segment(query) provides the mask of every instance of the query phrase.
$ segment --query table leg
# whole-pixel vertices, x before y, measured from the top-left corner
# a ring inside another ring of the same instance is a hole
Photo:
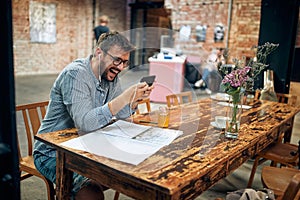
[[[69,170],[65,167],[66,161],[65,156],[66,158],[66,154],[65,153],[61,151],[57,151],[56,168],[56,191],[57,199],[60,200],[69,200],[70,198],[72,187],[72,178],[73,172]]]
[[[293,117],[290,122],[287,126],[289,126],[288,130],[285,132],[284,137],[284,142],[287,143],[285,142],[289,143],[291,140],[292,133],[294,120],[294,117]]]

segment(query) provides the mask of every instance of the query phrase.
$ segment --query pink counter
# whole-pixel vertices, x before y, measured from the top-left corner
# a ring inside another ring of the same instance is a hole
[[[184,84],[185,66],[186,58],[187,57],[184,56],[180,57],[176,57],[172,59],[165,59],[161,60],[153,58],[149,58],[149,75],[156,75],[156,80],[154,84],[154,88],[155,87],[150,96],[150,100],[154,102],[158,102],[165,103],[166,101],[166,95],[168,95],[174,93],[179,93],[183,91]]]

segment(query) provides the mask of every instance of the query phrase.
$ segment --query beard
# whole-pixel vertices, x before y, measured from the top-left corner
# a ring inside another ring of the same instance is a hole
[[[114,66],[110,66],[108,67],[107,67],[101,76],[101,78],[106,80],[110,82],[114,81],[114,80],[121,71],[120,69]]]

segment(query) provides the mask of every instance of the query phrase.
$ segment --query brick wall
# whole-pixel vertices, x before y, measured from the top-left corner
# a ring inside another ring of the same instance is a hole
[[[34,0],[38,2],[56,3],[56,17],[57,39],[56,43],[52,44],[34,43],[30,43],[29,4],[30,0],[12,0],[13,14],[13,28],[14,58],[15,74],[19,75],[26,74],[33,74],[58,73],[67,64],[74,59],[80,57],[84,57],[91,53],[94,43],[92,30],[98,22],[97,17],[106,13],[110,18],[109,26],[111,30],[115,30],[122,31],[129,30],[130,24],[130,9],[127,5],[135,0],[96,0],[95,11],[93,15],[93,0]],[[253,53],[251,49],[252,45],[257,45],[258,40],[260,17],[260,8],[261,0],[233,0],[230,8],[230,0],[165,0],[165,7],[170,10],[173,30],[178,31],[182,25],[190,25],[192,29],[191,34],[191,40],[184,42],[176,41],[185,54],[190,55],[204,56],[208,52],[215,47],[228,47],[230,50],[230,62],[232,57],[240,58],[244,56],[252,57]],[[223,42],[214,42],[214,28],[217,23],[222,23],[225,28],[225,35]],[[206,38],[206,42],[197,42],[195,27],[200,24],[208,26]],[[296,46],[300,46],[300,29],[298,25],[298,30]],[[231,10],[232,16],[229,23],[228,19],[229,10]]]
[[[34,43],[30,42],[29,4],[30,0],[12,0],[13,16],[13,39],[14,61],[15,75],[57,73],[61,71],[68,63],[77,58],[81,57],[85,57],[92,53],[93,44],[94,42],[92,29],[94,28],[93,21],[93,0],[65,0],[61,1],[57,0],[36,0],[36,2],[56,3],[56,43],[49,44],[43,43]],[[110,26],[112,30],[126,30],[126,0],[119,0],[109,1],[101,0],[95,7],[95,17],[106,13],[111,19],[109,26]]]
[[[191,36],[191,40],[187,42],[178,42],[179,44],[186,54],[205,55],[203,52],[209,52],[212,48],[219,47],[228,47],[230,50],[230,57],[253,56],[251,48],[253,45],[257,45],[258,41],[260,14],[260,6],[261,0],[255,0],[251,1],[243,0],[234,0],[230,7],[230,0],[217,1],[197,0],[187,1],[165,0],[166,7],[172,10],[172,21],[174,29],[179,30],[182,25],[188,25],[192,27]],[[224,40],[221,42],[214,42],[214,30],[215,24],[224,24],[225,30]],[[196,25],[207,25],[206,42],[196,42]],[[232,18],[228,19],[230,9]],[[228,34],[229,28],[230,30],[229,36]]]
[[[92,28],[92,0],[81,0],[73,1],[75,0],[53,1],[40,1],[38,2],[56,3],[56,43],[49,44],[43,43],[34,43],[30,42],[29,4],[29,0],[20,0],[18,1],[13,1],[13,42],[15,74],[29,74],[58,73],[64,66],[77,57],[84,57],[91,53],[92,43],[92,36],[91,32]]]

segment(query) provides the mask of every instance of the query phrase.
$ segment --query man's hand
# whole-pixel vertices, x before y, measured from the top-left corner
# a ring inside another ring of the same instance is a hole
[[[152,86],[148,86],[148,84],[144,82],[143,83],[139,83],[134,86],[135,88],[134,87],[134,92],[132,94],[132,98],[131,98],[129,103],[136,102],[139,100],[146,98],[148,98],[153,88],[154,88],[152,84]]]
[[[109,105],[110,105],[110,109],[113,116],[114,115],[120,111],[125,105],[129,104],[133,107],[131,108],[135,108],[137,104],[136,104],[138,100],[140,100],[149,97],[150,94],[154,87],[152,84],[152,86],[148,86],[148,84],[144,82],[143,83],[139,83],[132,86],[127,89],[120,95],[111,101]]]

